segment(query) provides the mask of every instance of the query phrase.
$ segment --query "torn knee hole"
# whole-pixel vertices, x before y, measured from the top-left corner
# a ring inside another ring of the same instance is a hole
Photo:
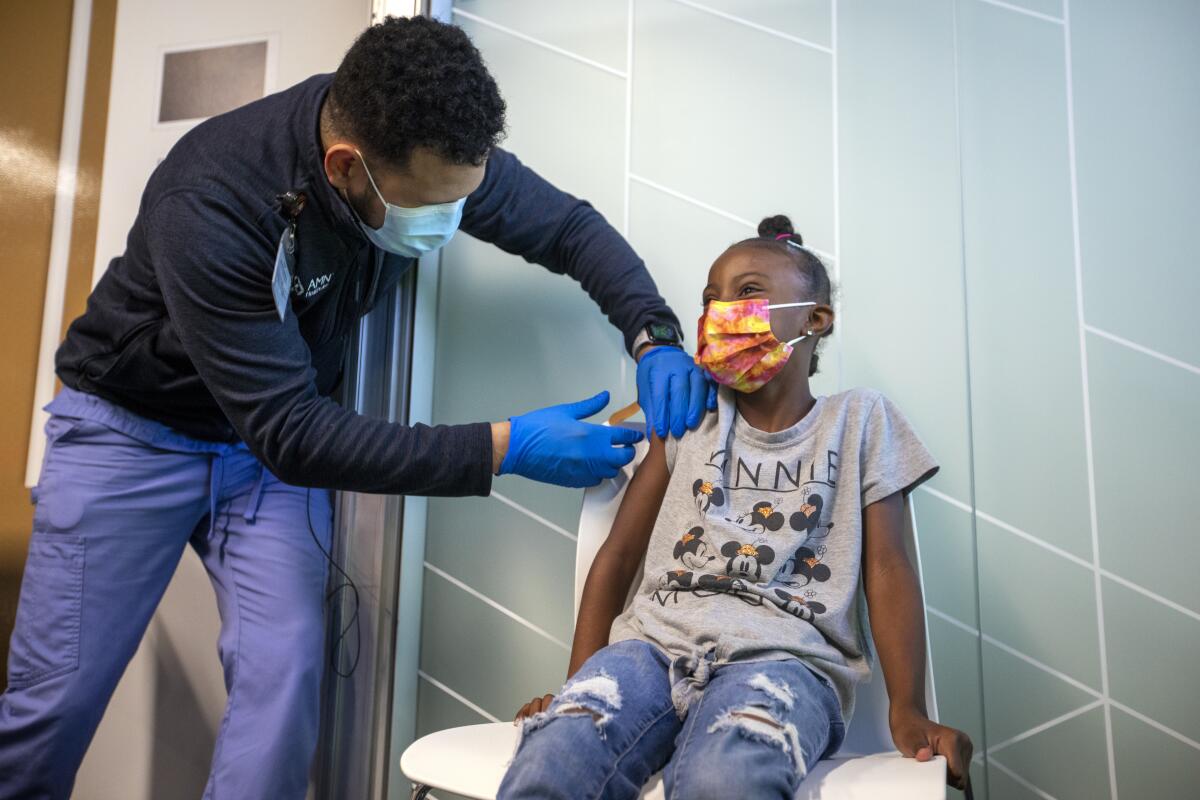
[[[740,717],[769,725],[777,729],[782,729],[783,726],[776,720],[764,714],[751,713],[743,710],[730,712],[731,716]]]
[[[759,672],[749,680],[748,686],[763,693],[779,704],[786,710],[791,710],[794,705],[794,696],[790,687],[785,684],[774,680],[764,673]]]
[[[748,739],[778,748],[789,757],[794,768],[801,777],[806,774],[805,756],[799,740],[798,731],[794,723],[782,723],[772,714],[752,705],[748,705],[723,712],[706,730],[710,734],[725,730],[734,731]]]
[[[598,727],[606,723],[612,714],[620,710],[622,705],[621,693],[617,681],[605,672],[601,671],[594,675],[571,682],[564,688],[552,710],[555,715],[590,715]]]
[[[587,714],[591,716],[595,722],[599,723],[603,718],[602,714],[594,710],[585,707],[581,705],[574,704],[560,707],[556,713],[564,715],[580,715]]]

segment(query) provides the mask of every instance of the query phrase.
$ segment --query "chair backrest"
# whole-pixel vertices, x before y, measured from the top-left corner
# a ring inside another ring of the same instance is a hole
[[[584,584],[593,559],[610,531],[625,490],[636,468],[648,450],[648,444],[644,441],[638,445],[635,459],[614,478],[585,491],[579,524],[575,566],[574,607],[577,618]],[[888,698],[881,670],[876,666],[869,681],[856,687],[855,712],[848,727],[841,752],[845,754],[867,754],[894,750],[888,722]],[[918,549],[915,513],[910,499],[905,502],[905,543],[919,580],[923,581]],[[929,714],[933,720],[938,718],[935,700],[931,658],[927,639],[926,697]],[[630,602],[642,579],[642,570],[641,566],[631,586],[626,605]]]

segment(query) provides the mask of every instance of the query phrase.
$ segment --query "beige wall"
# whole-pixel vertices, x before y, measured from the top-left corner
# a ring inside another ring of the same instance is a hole
[[[0,8],[0,52],[5,53],[5,68],[0,74],[0,180],[5,202],[0,203],[0,272],[4,277],[4,290],[0,295],[0,340],[5,342],[2,378],[6,389],[0,397],[0,564],[0,658],[6,664],[8,642],[14,619],[32,516],[29,494],[24,482],[29,425],[32,412],[53,217],[69,55],[73,6],[71,0],[47,0],[36,3],[4,3]],[[76,200],[63,316],[68,320],[82,311],[90,281],[107,100],[115,0],[94,0]]]
[[[259,39],[270,41],[265,85],[268,92],[284,89],[318,72],[334,70],[357,33],[369,23],[370,0],[267,0],[249,4],[236,0],[214,0],[202,4],[172,0],[120,0],[111,37],[111,94],[106,95],[106,134],[98,141],[84,138],[80,148],[96,147],[102,155],[104,180],[98,181],[99,216],[91,218],[86,234],[93,247],[76,280],[68,282],[68,296],[85,296],[112,258],[123,250],[128,229],[136,214],[146,179],[159,161],[196,122],[154,123],[159,89],[156,78],[164,51]],[[139,648],[119,684],[78,774],[73,800],[151,800],[201,795],[226,698],[216,644],[220,624],[210,583],[199,559],[188,549]]]

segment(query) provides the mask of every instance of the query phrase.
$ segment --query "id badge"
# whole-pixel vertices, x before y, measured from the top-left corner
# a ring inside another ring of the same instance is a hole
[[[272,291],[276,307],[281,321],[285,319],[291,292],[293,271],[295,263],[295,237],[293,228],[289,227],[284,230],[279,243],[276,256],[272,281]]]

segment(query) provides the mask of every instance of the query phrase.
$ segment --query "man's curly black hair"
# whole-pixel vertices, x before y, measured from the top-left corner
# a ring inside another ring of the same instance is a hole
[[[414,148],[425,146],[453,164],[480,166],[497,143],[505,130],[505,104],[477,49],[462,29],[424,17],[400,18],[390,16],[361,33],[343,59],[335,75],[327,104],[330,123],[338,132],[359,142],[364,149],[399,169],[405,167]]]

